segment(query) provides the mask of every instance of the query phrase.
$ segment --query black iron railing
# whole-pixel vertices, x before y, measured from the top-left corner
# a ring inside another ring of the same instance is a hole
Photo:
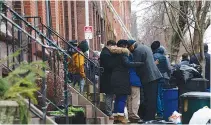
[[[79,90],[82,95],[83,95],[93,103],[95,107],[97,107],[99,103],[99,74],[103,71],[94,61],[90,59],[81,52],[82,51],[77,50],[77,48],[73,46],[58,33],[51,28],[43,24],[42,25],[42,21],[40,17],[33,17],[27,16],[23,17],[26,18],[28,20],[33,20],[38,19],[40,23],[36,24],[32,24],[39,28],[44,29],[44,32],[50,34],[50,39],[54,41],[58,46],[61,46],[61,48],[67,51],[68,51],[68,47],[72,49],[77,53],[81,55],[85,58],[85,63],[84,67],[85,67],[86,78],[86,82],[87,88],[86,90],[82,92]],[[65,79],[68,81],[73,81],[69,84],[72,86],[74,82],[77,82],[73,79],[71,79],[68,75],[66,78],[67,73],[66,71],[64,78]],[[88,85],[92,85],[93,90],[89,90]],[[55,65],[52,65],[50,66],[52,70],[55,69]],[[98,76],[98,80],[97,81],[96,76]],[[51,53],[49,54],[54,56],[53,57],[55,56],[52,54]],[[95,112],[95,118],[96,116],[96,110]],[[57,89],[56,86],[53,88]],[[69,64],[72,62],[68,62]],[[80,84],[79,87],[81,87]],[[89,92],[92,91],[92,93]],[[97,86],[98,83],[98,88]],[[92,98],[89,97],[91,96]],[[66,60],[65,58],[64,60]],[[52,61],[54,62],[56,61]],[[51,62],[50,64],[52,64]],[[52,63],[54,64],[56,63]],[[55,73],[54,75],[56,75]],[[55,76],[54,78],[56,78]],[[97,97],[98,95],[98,99]],[[55,94],[56,96],[56,93]]]
[[[52,28],[48,27],[41,23],[41,17],[24,17],[20,15],[4,3],[3,2],[0,6],[1,6],[2,10],[0,14],[0,23],[1,25],[0,30],[0,34],[1,40],[4,41],[5,47],[6,54],[7,56],[15,52],[16,50],[21,49],[21,53],[16,59],[14,56],[12,60],[8,60],[6,66],[14,70],[17,65],[19,65],[21,61],[26,61],[31,62],[37,60],[41,60],[45,62],[49,65],[50,69],[43,69],[44,73],[48,71],[46,70],[50,70],[53,76],[53,87],[47,90],[47,86],[49,83],[46,78],[42,78],[41,89],[38,93],[40,98],[42,96],[42,105],[41,107],[43,111],[43,120],[45,124],[48,106],[50,105],[59,110],[62,111],[59,107],[63,104],[65,111],[64,113],[66,117],[66,122],[67,124],[69,119],[68,116],[68,106],[70,105],[69,100],[68,88],[68,84],[73,84],[69,81],[75,82],[70,77],[71,71],[70,73],[67,66],[73,63],[71,57],[68,53],[67,47],[69,47],[75,50],[75,54],[76,53],[83,56],[86,60],[84,65],[86,73],[86,83],[89,83],[93,85],[94,98],[91,100],[96,108],[98,100],[97,101],[96,95],[99,91],[99,86],[97,89],[97,81],[95,76],[100,74],[101,69],[94,62],[87,57],[80,51],[69,43],[55,31]],[[53,97],[60,97],[56,100],[47,98],[49,91],[52,92]],[[60,82],[62,82],[63,88],[58,88],[58,81],[60,77],[64,80]],[[63,96],[59,95],[57,89],[63,89]],[[9,63],[16,63],[16,66],[14,65],[10,67]],[[95,111],[95,123],[97,117],[96,113],[96,109],[94,107]],[[89,91],[86,91],[86,96],[89,97]],[[38,24],[36,20],[36,19],[38,19]],[[46,35],[48,32],[49,36]]]
[[[57,46],[40,31],[38,30],[19,15],[5,4],[1,4],[4,9],[4,13],[0,13],[1,21],[0,19],[1,26],[1,30],[0,28],[1,33],[1,37],[6,44],[5,47],[6,53],[5,53],[7,56],[13,53],[18,49],[22,50],[21,54],[19,55],[19,59],[13,57],[12,60],[8,60],[6,66],[10,68],[13,70],[15,69],[15,65],[11,67],[8,64],[15,63],[16,65],[20,64],[21,60],[24,60],[30,62],[37,60],[47,61],[46,60],[47,55],[46,53],[47,49],[51,51],[55,51],[64,55],[69,56],[64,50]],[[43,118],[44,124],[46,120],[47,106],[46,93],[47,87],[45,78],[42,79],[41,90],[42,102]],[[67,102],[68,97],[67,96],[62,100],[65,100],[65,107],[68,107],[69,104]],[[40,50],[40,54],[39,58],[34,56],[38,51],[39,50]],[[66,108],[65,114],[67,117],[67,121],[68,119],[68,114],[67,116],[68,108]],[[64,84],[64,88],[67,88],[67,85]],[[57,105],[53,105],[58,109],[59,109]],[[66,91],[65,95],[66,94],[67,95],[67,90],[63,90]],[[43,69],[44,71],[47,69]],[[51,46],[48,45],[51,44]],[[35,48],[38,47],[40,48]]]

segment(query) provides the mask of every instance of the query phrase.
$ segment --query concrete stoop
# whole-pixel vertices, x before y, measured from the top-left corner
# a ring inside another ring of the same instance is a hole
[[[104,114],[101,110],[96,107],[87,99],[82,95],[75,89],[71,86],[69,84],[68,88],[69,86],[69,91],[70,91],[72,96],[71,101],[73,106],[83,107],[85,110],[85,115],[87,119],[87,124],[93,124],[95,119],[94,117],[95,115],[95,110],[96,112],[97,120],[97,124],[109,124],[110,122],[108,116]]]

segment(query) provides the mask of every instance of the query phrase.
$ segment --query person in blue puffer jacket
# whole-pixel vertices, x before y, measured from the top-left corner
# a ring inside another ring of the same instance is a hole
[[[139,77],[138,77],[136,73],[135,68],[130,68],[129,71],[130,76],[131,90],[131,94],[128,98],[128,118],[130,122],[134,123],[139,121],[140,119],[139,115],[138,114],[140,99],[140,93],[141,81]],[[128,60],[133,61],[133,57],[131,53]]]
[[[165,54],[165,48],[162,46],[160,46],[160,42],[158,41],[154,41],[151,46],[152,52],[153,52],[154,60],[157,61],[158,61],[157,66],[162,75],[162,79],[161,77],[158,81],[158,87],[157,104],[157,119],[162,119],[163,117],[164,108],[163,99],[163,85],[164,85],[166,81],[165,79],[168,79],[165,74],[170,74],[171,70],[169,66],[169,61],[166,57]]]

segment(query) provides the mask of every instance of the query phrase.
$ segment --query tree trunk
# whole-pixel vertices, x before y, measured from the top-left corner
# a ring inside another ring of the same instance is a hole
[[[186,16],[188,12],[188,2],[190,1],[179,1],[180,11],[178,12],[179,16],[178,22],[180,30],[182,31],[185,29],[186,21],[187,16],[186,18]],[[178,53],[179,53],[181,40],[180,41],[179,34],[175,32],[174,33],[172,37],[172,41],[171,43],[172,45],[170,46],[174,46],[171,49],[171,55],[172,53],[171,60],[172,61],[177,61],[177,57]],[[179,30],[177,27],[177,31]]]
[[[196,17],[195,22],[196,20],[195,24],[194,35],[193,39],[194,49],[196,53],[199,53],[200,51],[200,41],[201,43],[199,36],[200,38],[200,30],[199,32],[200,28],[197,28],[197,25],[199,25],[200,18],[200,14],[202,5],[200,4],[202,4],[201,1],[196,1],[196,9],[197,7],[196,13]]]

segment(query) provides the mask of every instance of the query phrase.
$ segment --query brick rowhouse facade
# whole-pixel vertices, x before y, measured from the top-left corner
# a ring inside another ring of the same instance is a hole
[[[50,2],[51,20],[52,28],[58,32],[62,36],[67,40],[71,40],[75,39],[79,41],[85,40],[84,39],[85,13],[85,2],[83,1],[71,0],[73,1],[55,1],[51,0]],[[93,38],[90,42],[90,50],[96,50],[101,51],[101,44],[104,44],[108,40],[112,39],[117,41],[124,38],[128,40],[127,36],[121,27],[118,21],[115,16],[109,8],[106,2],[102,0],[103,1],[93,1],[89,0],[89,20],[90,26],[93,26]],[[7,3],[20,14],[24,16],[37,16],[41,17],[43,24],[46,24],[46,1],[10,1]],[[131,5],[130,1],[116,0],[111,2],[117,12],[126,26],[129,31],[131,27],[130,17],[131,11]],[[34,20],[29,20],[32,22]]]
[[[51,18],[51,22],[52,28],[58,32],[62,36],[67,40],[71,40],[75,39],[79,41],[84,40],[84,36],[85,16],[85,1],[55,1],[51,0],[50,3]],[[89,21],[94,30],[93,35],[94,36],[92,40],[90,40],[90,50],[96,50],[101,51],[101,44],[104,44],[108,40],[112,39],[116,41],[120,39],[127,38],[126,35],[120,27],[120,25],[111,11],[107,5],[106,1],[89,1]],[[41,17],[43,24],[47,25],[46,20],[46,1],[26,1],[21,0],[19,1],[6,1],[9,6],[14,9],[18,13],[23,16],[33,16],[33,17],[37,16]],[[63,67],[62,62],[58,66],[59,72],[59,76],[55,77],[55,73],[52,71],[46,72],[47,76],[46,75],[47,93],[47,97],[57,105],[62,105],[63,95],[63,83],[64,73],[61,67]],[[127,27],[130,31],[130,2],[126,1],[112,1],[112,3]],[[22,55],[27,57],[23,59],[29,59],[34,61],[35,59],[28,58],[28,53],[32,53],[34,58],[35,58],[35,54],[39,55],[38,58],[42,58],[42,49],[39,45],[35,50],[35,42],[32,42],[30,47],[27,52]],[[0,36],[0,50],[1,48],[0,58],[7,56],[7,48],[6,44],[7,40],[6,39],[2,40]],[[39,24],[39,20],[37,18],[36,20],[30,19],[29,21],[33,24],[37,26]],[[47,57],[49,57],[49,51],[45,51]],[[2,75],[1,71],[2,69],[0,65],[0,76]],[[24,26],[22,28],[29,32]],[[56,78],[56,81],[54,85],[54,78]],[[37,84],[41,87],[41,82]],[[32,36],[36,34],[32,32]],[[11,49],[12,47],[10,44],[9,46]],[[27,37],[24,38],[27,39]]]

